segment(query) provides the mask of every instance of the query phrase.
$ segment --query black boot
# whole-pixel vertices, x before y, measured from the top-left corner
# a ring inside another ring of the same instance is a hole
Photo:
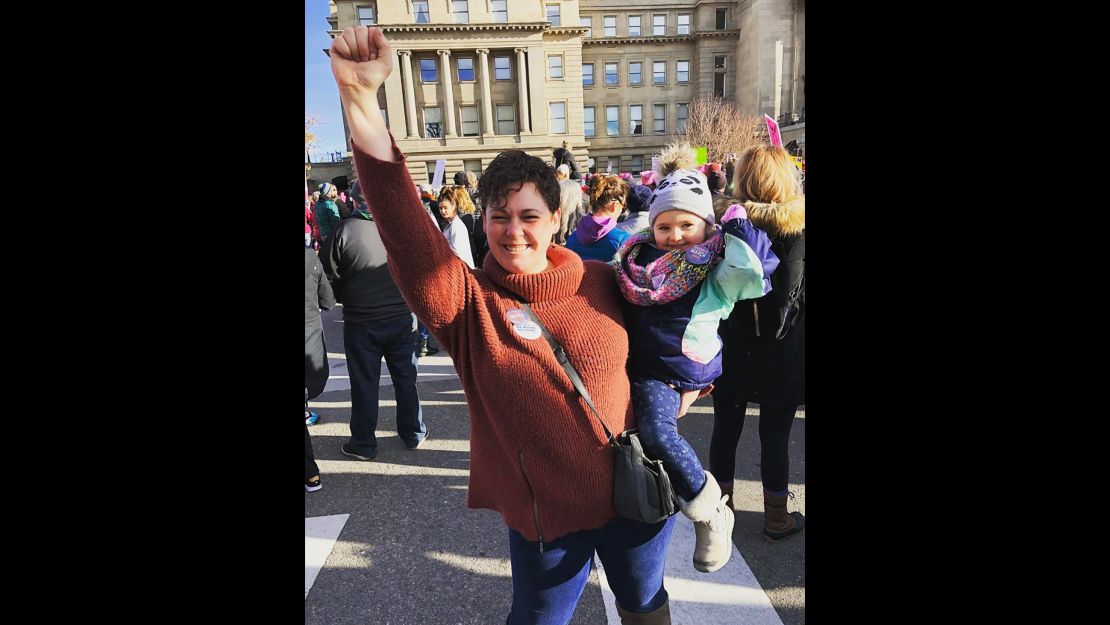
[[[438,348],[432,347],[429,346],[429,338],[423,338],[420,342],[417,352],[417,357],[422,357],[438,353]]]

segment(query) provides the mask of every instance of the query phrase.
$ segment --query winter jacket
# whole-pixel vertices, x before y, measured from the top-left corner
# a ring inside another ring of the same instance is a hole
[[[325,387],[329,374],[320,310],[327,310],[333,307],[336,303],[329,284],[323,273],[321,265],[314,250],[305,247],[305,375],[306,401],[319,395]]]
[[[769,233],[772,248],[782,261],[771,278],[773,289],[769,294],[749,302],[738,303],[731,316],[720,325],[720,333],[724,342],[724,373],[716,384],[720,386],[730,384],[735,385],[739,394],[751,402],[798,406],[805,402],[805,195],[783,204],[764,204],[749,202],[744,204],[753,223]]]
[[[467,227],[459,215],[456,214],[454,218],[443,227],[443,233],[454,251],[470,268],[474,268],[474,263],[471,246],[472,246],[471,239]]]
[[[685,390],[704,389],[721,375],[721,341],[717,334],[720,320],[729,316],[737,301],[761,297],[771,289],[770,277],[779,263],[766,233],[758,229],[748,219],[734,219],[724,224],[722,232],[725,240],[723,258],[702,281],[676,300],[662,304],[642,306],[626,302],[624,309],[630,344],[628,368],[631,379],[655,379]],[[641,248],[637,263],[644,266],[665,254],[647,242],[622,246],[619,253],[622,260],[616,270],[623,271],[628,253],[635,247]]]
[[[412,314],[391,274],[386,251],[376,224],[370,217],[370,212],[358,211],[351,218],[344,220],[322,247],[320,254],[322,266],[334,290],[337,300],[343,304],[343,317],[345,321],[366,322]],[[419,222],[432,225],[426,217],[419,215]]]
[[[327,239],[332,231],[337,228],[341,220],[340,213],[335,200],[321,197],[317,202],[315,207],[317,224],[319,226],[321,239]]]
[[[616,218],[597,218],[593,215],[587,215],[580,219],[576,229],[567,239],[566,247],[580,255],[583,260],[599,260],[603,262],[610,262],[623,241],[627,238],[629,233],[616,229]]]

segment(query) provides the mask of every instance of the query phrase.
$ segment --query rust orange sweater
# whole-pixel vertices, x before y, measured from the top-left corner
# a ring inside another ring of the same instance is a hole
[[[612,505],[612,456],[603,431],[573,386],[542,335],[531,339],[516,333],[510,319],[520,315],[518,302],[499,291],[496,284],[527,301],[555,339],[565,348],[611,432],[618,433],[635,426],[625,365],[629,347],[613,271],[602,262],[583,262],[576,254],[554,244],[547,253],[552,266],[542,274],[510,275],[488,254],[482,270],[468,268],[454,253],[421,204],[396,142],[393,147],[398,162],[383,162],[355,148],[354,159],[367,203],[379,228],[397,284],[411,308],[450,353],[464,389],[470,416],[471,459],[468,507],[496,509],[508,526],[532,541],[548,541],[573,532],[601,527],[615,516]]]

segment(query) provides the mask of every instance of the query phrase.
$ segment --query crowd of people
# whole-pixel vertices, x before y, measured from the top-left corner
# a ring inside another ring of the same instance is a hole
[[[708,573],[722,568],[732,553],[734,457],[749,401],[758,403],[765,539],[775,543],[804,529],[804,516],[790,510],[788,442],[795,411],[805,401],[804,188],[789,155],[781,146],[756,145],[724,163],[699,165],[690,145],[672,144],[661,154],[658,168],[632,184],[631,176],[580,173],[566,143],[555,149],[550,162],[514,148],[498,154],[480,175],[458,171],[449,186],[414,185],[403,157],[376,106],[377,91],[396,60],[380,29],[348,28],[332,41],[331,63],[351,134],[357,180],[348,190],[324,182],[306,201],[306,491],[322,488],[307,426],[319,418],[307,405],[323,391],[328,372],[319,311],[341,302],[352,403],[349,439],[341,453],[360,462],[375,459],[380,365],[383,356],[397,391],[397,434],[412,451],[428,438],[416,384],[418,359],[429,352],[429,335],[451,356],[466,397],[470,421],[471,462],[467,506],[499,511],[508,532],[513,585],[507,623],[567,623],[585,586],[594,552],[602,560],[623,623],[659,624],[671,622],[662,570],[675,517],[651,524],[622,518],[613,509],[613,464],[608,437],[564,372],[560,356],[572,362],[610,433],[639,428],[647,455],[661,460],[676,490],[678,509],[695,523],[694,567]],[[714,424],[707,471],[678,429],[679,419],[699,397],[713,396]],[[541,347],[546,333],[562,348],[562,355]]]

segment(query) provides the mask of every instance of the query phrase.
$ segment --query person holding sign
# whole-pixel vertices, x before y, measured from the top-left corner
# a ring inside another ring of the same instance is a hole
[[[712,198],[704,175],[696,169],[696,154],[686,143],[665,148],[656,177],[659,182],[649,201],[649,228],[631,235],[621,246],[614,261],[620,289],[628,304],[624,308],[631,349],[628,362],[633,405],[646,455],[662,461],[679,500],[681,511],[695,523],[694,567],[701,572],[715,572],[728,562],[732,549],[731,535],[735,517],[713,476],[706,472],[688,442],[678,434],[677,422],[697,397],[708,394],[721,371],[721,342],[717,335],[718,322],[730,314],[736,301],[761,297],[771,289],[770,276],[779,262],[765,233],[752,225],[740,208],[725,215],[723,228],[716,226]]]
[[[628,347],[614,271],[603,263],[583,263],[577,255],[550,242],[559,225],[559,187],[551,166],[517,148],[499,153],[484,171],[479,188],[490,249],[480,270],[467,267],[425,215],[401,152],[378,109],[378,91],[399,59],[380,29],[361,26],[344,29],[332,42],[330,61],[351,135],[354,162],[400,292],[452,357],[468,404],[471,444],[468,507],[497,510],[507,526],[513,590],[508,625],[566,625],[589,579],[593,554],[598,553],[624,624],[662,625],[670,623],[668,595],[662,581],[673,518],[649,525],[616,517],[613,507],[613,457],[601,424],[592,417],[543,334],[541,324],[575,367],[609,431],[621,433],[634,425],[625,365]]]

